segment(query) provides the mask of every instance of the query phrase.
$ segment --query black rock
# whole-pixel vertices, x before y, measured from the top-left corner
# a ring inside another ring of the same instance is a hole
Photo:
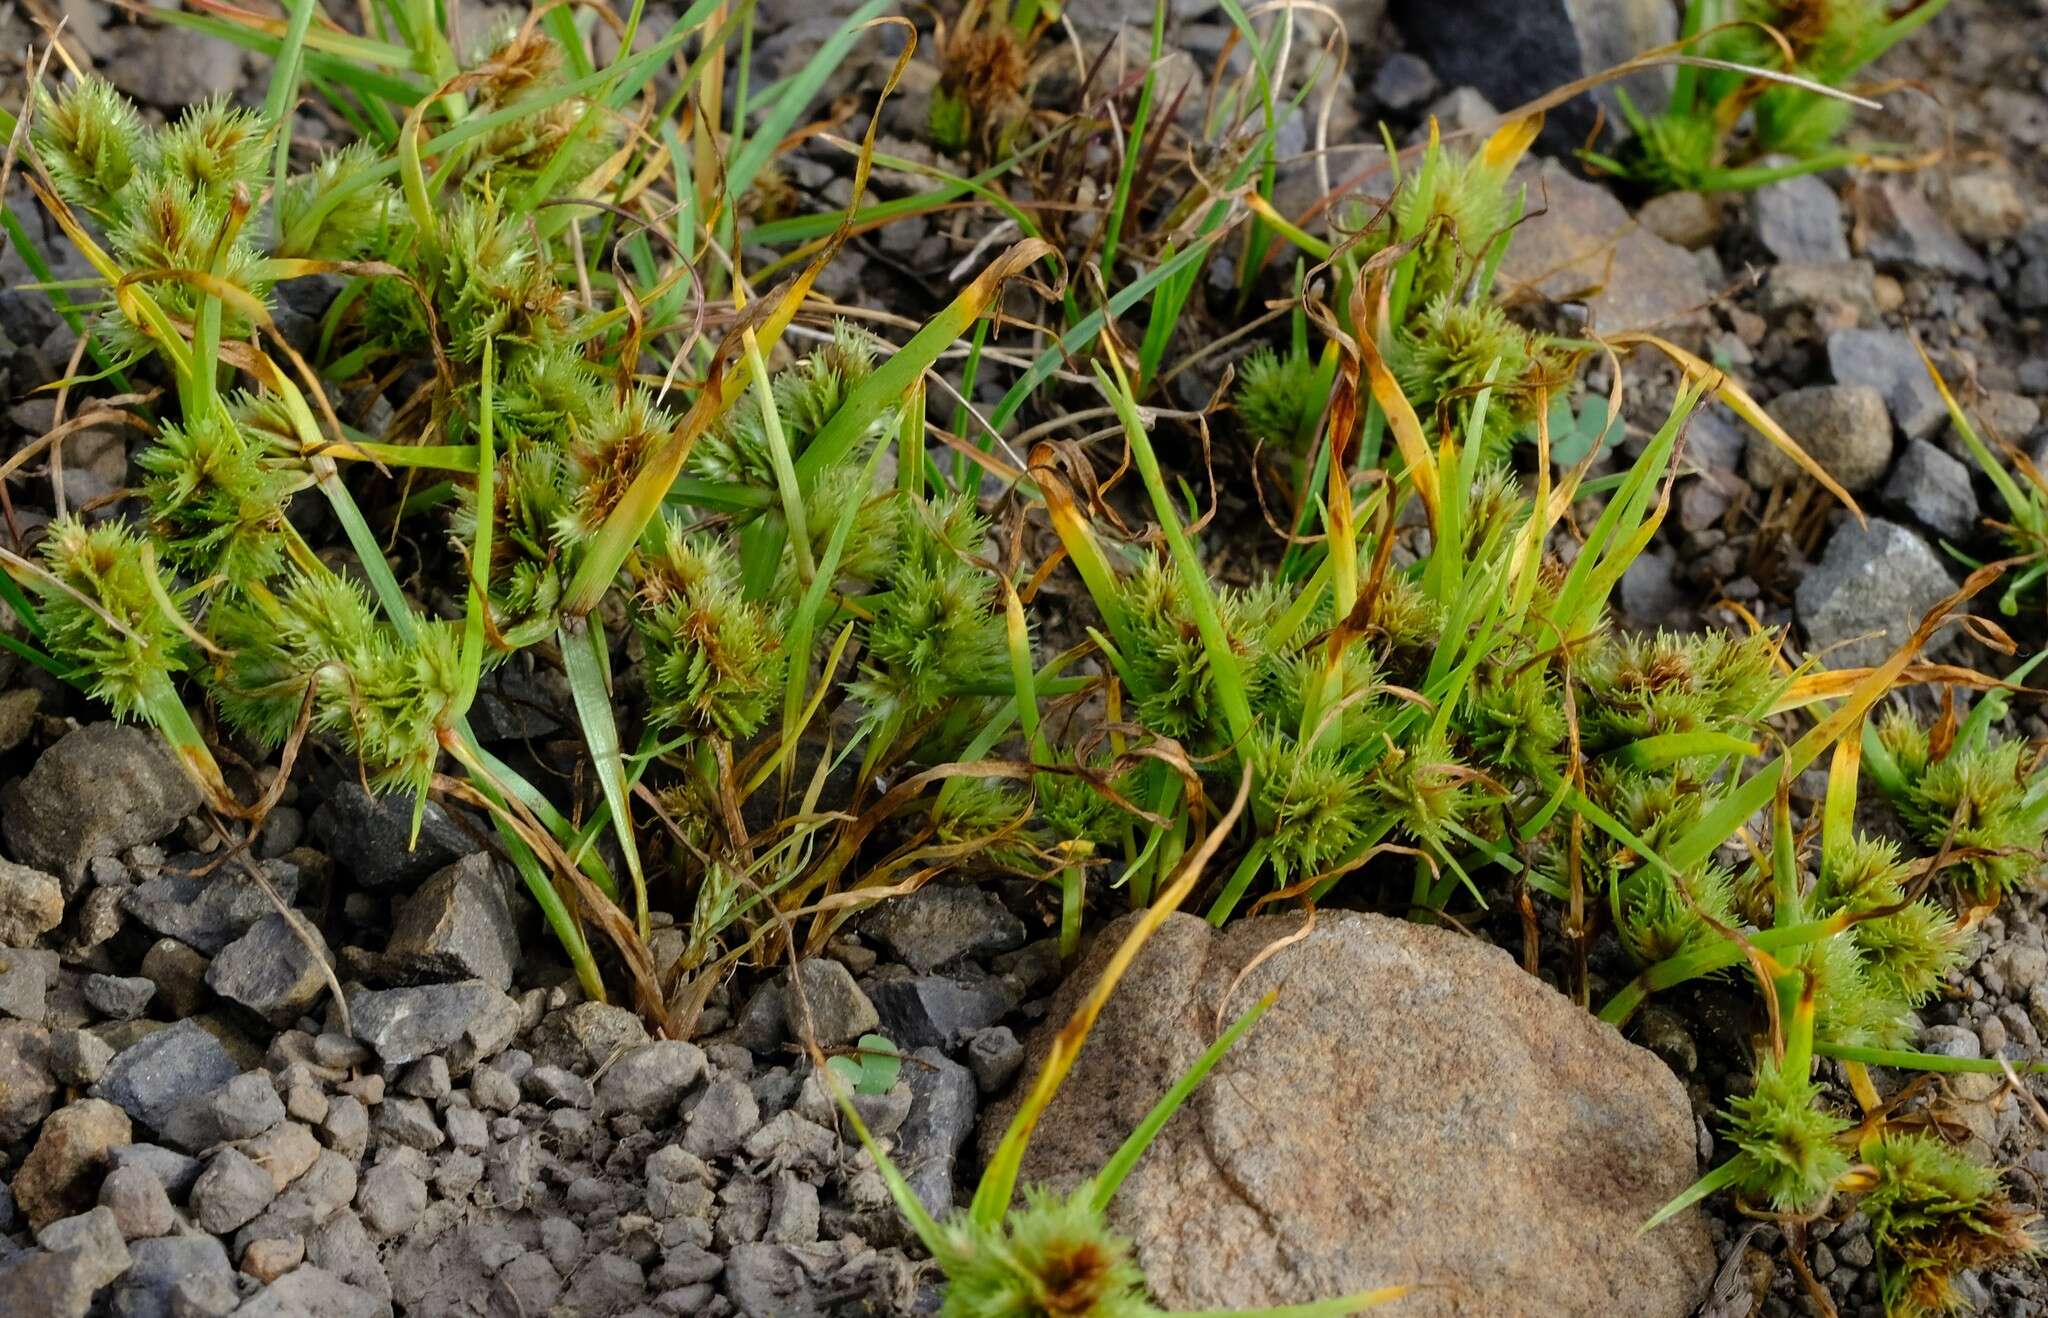
[[[413,804],[406,796],[373,797],[353,780],[340,779],[311,819],[315,838],[362,887],[377,889],[411,885],[480,848],[480,843],[463,830],[439,803],[428,802],[422,815],[417,841],[411,844]]]
[[[274,1025],[285,1025],[309,1012],[328,988],[329,980],[323,967],[328,955],[324,939],[308,920],[298,928],[275,910],[256,921],[245,934],[222,950],[213,960],[206,976],[208,986],[222,997],[246,1007]]]
[[[275,913],[275,904],[256,881],[234,865],[204,875],[168,868],[154,878],[135,886],[123,895],[123,908],[148,928],[175,939],[208,956],[216,955],[265,917]],[[301,875],[297,865],[281,859],[263,862],[265,876],[280,900],[290,904],[298,895]]]
[[[956,1164],[972,1132],[978,1108],[976,1084],[970,1072],[933,1047],[918,1048],[905,1068],[912,1092],[911,1109],[897,1135],[896,1161],[926,1209],[943,1220],[952,1211]]]
[[[192,1019],[152,1033],[118,1053],[90,1092],[93,1096],[113,1102],[168,1144],[196,1150],[212,1143],[217,1133],[207,1100],[243,1069],[216,1036]]]
[[[866,982],[865,989],[880,1018],[880,1031],[904,1049],[932,1046],[951,1050],[972,1033],[997,1022],[1015,1006],[1018,1000],[1015,987],[1007,979],[963,976],[891,974],[886,967]]]
[[[431,876],[403,905],[382,958],[376,962],[376,971],[390,983],[413,984],[445,980],[478,979],[508,990],[522,955],[503,870],[489,854],[478,853],[465,857]]]
[[[981,888],[928,885],[906,896],[881,903],[863,919],[860,929],[913,969],[923,974],[964,958],[980,958],[1016,950],[1024,945],[1027,933],[1023,922],[1006,908],[996,894]]]

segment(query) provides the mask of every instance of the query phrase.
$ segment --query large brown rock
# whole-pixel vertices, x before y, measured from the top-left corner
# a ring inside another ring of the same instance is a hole
[[[1678,1080],[1656,1059],[1521,970],[1502,950],[1443,930],[1357,913],[1323,914],[1313,932],[1259,964],[1228,999],[1233,1016],[1276,988],[1277,1003],[1200,1087],[1139,1164],[1111,1207],[1114,1225],[1134,1240],[1157,1300],[1173,1309],[1296,1303],[1399,1282],[1422,1286],[1401,1303],[1403,1315],[1687,1315],[1713,1273],[1714,1254],[1696,1211],[1641,1237],[1638,1228],[1696,1177],[1694,1118]],[[1220,933],[1184,914],[1164,923],[1123,980],[1031,1144],[1023,1181],[1065,1189],[1094,1172],[1215,1036],[1219,1001],[1241,970],[1265,947],[1302,929],[1299,917],[1248,919]],[[1106,931],[1032,1039],[1033,1070],[1122,935],[1123,923]],[[984,1150],[1001,1137],[1016,1100],[984,1118]]]
[[[1526,219],[1518,225],[1499,272],[1504,291],[1527,286],[1549,298],[1584,302],[1597,329],[1605,332],[1652,328],[1683,341],[1697,336],[1705,322],[1701,311],[1712,295],[1692,254],[1640,226],[1607,188],[1574,175],[1555,160],[1526,160],[1517,170],[1510,187],[1527,186]]]
[[[101,1181],[110,1164],[110,1150],[132,1142],[132,1125],[126,1113],[113,1103],[87,1097],[57,1111],[44,1123],[37,1142],[18,1169],[12,1184],[15,1199],[37,1231],[51,1222],[89,1210],[95,1204]]]

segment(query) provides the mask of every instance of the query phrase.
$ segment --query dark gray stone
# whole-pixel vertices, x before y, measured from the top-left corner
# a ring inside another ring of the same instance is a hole
[[[237,1149],[222,1148],[211,1156],[190,1192],[194,1218],[202,1228],[217,1235],[233,1232],[252,1220],[276,1199],[277,1190],[268,1171]]]
[[[951,1050],[975,1031],[996,1023],[1017,1004],[1016,990],[1006,979],[937,975],[878,974],[867,981],[865,987],[880,1017],[881,1032],[903,1049],[935,1046]]]
[[[1926,440],[1913,440],[1899,458],[1883,492],[1886,500],[1941,536],[1959,542],[1967,540],[1977,527],[1979,507],[1967,465]]]
[[[96,973],[87,976],[83,992],[87,1004],[103,1016],[118,1020],[130,1020],[144,1014],[157,990],[153,981],[143,977],[119,977]]]
[[[712,1082],[690,1111],[682,1145],[685,1150],[702,1158],[722,1157],[737,1151],[745,1140],[760,1124],[758,1104],[750,1088],[738,1078],[724,1077]]]
[[[401,984],[475,978],[508,990],[520,959],[520,944],[509,901],[505,876],[494,858],[480,852],[462,859],[431,876],[403,906],[378,969],[386,978]]]
[[[167,1144],[195,1150],[212,1143],[216,1132],[206,1100],[242,1070],[219,1039],[194,1020],[187,1020],[151,1034],[118,1053],[92,1090],[94,1096],[113,1102]]]
[[[624,1054],[599,1078],[595,1094],[597,1106],[606,1113],[631,1113],[648,1122],[659,1122],[674,1112],[682,1097],[704,1076],[706,1056],[696,1045],[676,1040],[658,1040],[632,1048]]]
[[[956,1165],[971,1135],[978,1109],[976,1084],[970,1072],[933,1047],[918,1048],[904,1069],[912,1091],[911,1109],[898,1134],[896,1160],[914,1192],[929,1211],[942,1220],[952,1211]]]
[[[423,1099],[394,1097],[387,1099],[376,1108],[371,1123],[373,1131],[384,1146],[394,1143],[425,1152],[431,1152],[447,1141],[434,1117],[432,1109]]]
[[[111,1165],[117,1171],[127,1168],[140,1169],[164,1186],[174,1200],[182,1200],[187,1194],[203,1168],[199,1159],[188,1154],[159,1145],[148,1143],[136,1143],[114,1147],[109,1154]]]
[[[112,1309],[121,1318],[173,1318],[175,1295],[181,1302],[176,1310],[180,1318],[187,1313],[221,1313],[232,1309],[239,1298],[235,1291],[234,1272],[222,1243],[210,1235],[184,1234],[135,1241],[129,1246],[132,1263],[113,1291]],[[224,1300],[225,1307],[187,1308],[195,1300],[211,1299]]]
[[[616,1253],[603,1253],[586,1261],[570,1276],[567,1289],[560,1302],[567,1313],[595,1318],[599,1315],[623,1314],[634,1307],[645,1294],[645,1279],[641,1267],[630,1259]]]
[[[850,972],[838,961],[812,957],[795,965],[785,988],[785,1023],[791,1035],[827,1047],[850,1043],[875,1029],[880,1022],[876,1007],[855,983]]]
[[[323,967],[329,956],[324,938],[310,922],[302,921],[304,932],[310,935],[311,945],[283,914],[274,910],[255,921],[247,932],[219,952],[210,965],[205,982],[215,993],[246,1008],[275,1025],[284,1025],[312,1011],[330,983]]]
[[[83,879],[89,860],[163,838],[202,803],[200,794],[156,732],[138,726],[103,723],[81,726],[43,752],[27,776],[0,792],[0,829],[13,856],[21,862],[58,876],[72,892]]]
[[[1925,439],[1935,432],[1947,416],[1946,408],[1917,349],[1905,334],[1890,330],[1842,329],[1829,335],[1827,349],[1831,373],[1839,384],[1868,386],[1878,391],[1899,428],[1909,439]]]
[[[1005,1089],[1015,1077],[1023,1061],[1023,1044],[1008,1027],[997,1025],[980,1031],[970,1040],[967,1052],[967,1062],[982,1093],[993,1094]]]
[[[494,986],[480,981],[464,981],[456,983],[418,986],[379,991],[355,990],[348,998],[356,1037],[371,1047],[387,1067],[398,1067],[431,1053],[444,1054],[452,1076],[466,1074],[480,1060],[499,1051],[517,1033],[520,1017],[517,1003]]]
[[[922,974],[952,962],[967,958],[982,958],[1019,949],[1027,939],[1025,926],[994,893],[982,888],[928,885],[908,895],[881,903],[862,920],[861,932],[879,942],[899,960]]]
[[[123,909],[147,927],[212,957],[264,918],[275,913],[275,905],[262,888],[239,867],[225,867],[205,876],[167,868],[157,877],[138,885],[123,895]],[[290,903],[296,898],[301,876],[297,866],[283,859],[263,862],[265,876],[281,900]]]
[[[723,1293],[745,1318],[823,1318],[829,1311],[830,1299],[802,1265],[797,1255],[781,1244],[751,1243],[738,1245],[726,1258],[723,1276]]]
[[[1448,5],[1429,0],[1395,0],[1390,12],[1409,42],[1447,85],[1473,85],[1496,105],[1513,108],[1566,82],[1599,72],[1677,37],[1676,8],[1656,0],[1465,0]],[[1622,123],[1611,85],[1551,109],[1543,140],[1562,151],[1581,145],[1595,123],[1596,110],[1604,104],[1608,124]],[[1668,70],[1634,75],[1620,84],[1638,105],[1661,105],[1670,82]],[[1367,39],[1354,31],[1353,41]]]
[[[285,1120],[285,1107],[266,1072],[250,1071],[234,1077],[211,1099],[210,1106],[222,1138],[230,1140],[246,1140],[262,1134]]]
[[[1953,591],[1954,582],[1939,556],[1917,534],[1892,522],[1872,518],[1867,529],[1847,520],[1833,534],[1821,559],[1800,582],[1795,595],[1796,611],[1811,650],[1829,667],[1854,667],[1880,664],[1909,637],[1927,611]],[[1937,653],[1952,645],[1953,629],[1943,629],[1928,650]]]
[[[1439,84],[1435,73],[1424,60],[1408,52],[1401,51],[1390,54],[1374,73],[1370,85],[1371,94],[1381,105],[1396,111],[1404,111],[1426,103],[1438,90]]]
[[[360,885],[374,889],[409,887],[460,858],[480,850],[480,843],[469,836],[439,804],[429,800],[422,815],[416,844],[411,843],[413,804],[409,796],[373,797],[352,779],[339,780],[311,819],[315,838]]]
[[[1781,263],[1800,265],[1849,261],[1850,256],[1841,204],[1834,190],[1816,175],[1803,175],[1774,182],[1756,190],[1750,201],[1755,237]]]

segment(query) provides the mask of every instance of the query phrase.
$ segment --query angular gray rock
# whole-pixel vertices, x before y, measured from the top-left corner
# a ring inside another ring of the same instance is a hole
[[[108,1173],[99,1189],[99,1203],[112,1213],[122,1236],[130,1241],[167,1235],[175,1226],[175,1213],[165,1187],[142,1167],[132,1164]]]
[[[186,1020],[153,1033],[118,1053],[90,1092],[117,1105],[164,1142],[192,1151],[212,1143],[216,1132],[206,1100],[243,1069],[218,1039],[195,1020]]]
[[[880,903],[860,923],[861,932],[879,942],[905,964],[923,974],[965,957],[985,957],[1022,948],[1027,936],[1025,926],[994,893],[983,888],[928,885],[912,893]]]
[[[56,953],[38,949],[0,947],[0,1015],[39,1024],[44,1023],[47,1009],[46,1000],[50,982],[59,967]]]
[[[505,877],[494,858],[479,852],[462,859],[434,874],[403,904],[378,969],[388,978],[401,984],[474,978],[508,990],[520,958],[519,941],[509,902]]]
[[[633,1048],[621,1055],[600,1078],[595,1089],[595,1101],[600,1111],[632,1113],[651,1123],[659,1122],[674,1112],[680,1101],[704,1074],[706,1061],[703,1051],[694,1044],[676,1040],[656,1040]]]
[[[705,1091],[688,1115],[688,1124],[681,1142],[684,1150],[701,1158],[717,1158],[733,1153],[760,1124],[759,1105],[750,1088],[742,1080],[727,1076],[714,1081]]]
[[[114,1287],[113,1311],[122,1318],[172,1318],[174,1293],[183,1299],[177,1312],[224,1313],[240,1300],[235,1290],[233,1269],[221,1241],[205,1234],[182,1234],[135,1241],[130,1246],[131,1266]],[[207,1299],[215,1301],[214,1307],[191,1309],[192,1302]]]
[[[219,951],[207,969],[206,984],[218,995],[249,1009],[274,1025],[284,1025],[309,1013],[327,990],[329,981],[322,967],[329,957],[325,941],[312,921],[301,920],[312,946],[283,914],[273,909],[255,921],[243,935]]]
[[[209,1105],[222,1139],[237,1141],[253,1139],[283,1122],[286,1116],[285,1107],[266,1072],[252,1071],[235,1076],[212,1097]]]
[[[44,751],[28,774],[0,794],[0,830],[12,854],[22,863],[50,872],[74,888],[83,880],[89,860],[163,838],[201,804],[201,796],[157,733],[139,726],[99,722],[78,728]]]
[[[168,869],[123,894],[123,908],[148,928],[172,938],[208,956],[216,955],[265,917],[275,913],[275,906],[259,885],[238,867],[224,867],[206,876]],[[290,903],[296,898],[300,880],[298,867],[282,859],[263,862],[265,875],[281,900]]]
[[[831,1047],[853,1042],[878,1026],[880,1020],[875,1007],[842,963],[824,958],[808,958],[792,968],[784,993],[786,1027],[791,1035],[800,1039],[814,1039],[819,1046]]]
[[[958,1160],[971,1136],[979,1106],[976,1085],[971,1073],[935,1048],[927,1047],[916,1050],[905,1068],[913,1099],[897,1140],[898,1162],[911,1186],[927,1209],[943,1219],[952,1210]]]
[[[1249,918],[1218,933],[1193,915],[1171,915],[1130,968],[1029,1146],[1022,1181],[1062,1191],[1094,1172],[1214,1037],[1215,1022],[1279,989],[1278,1004],[1233,1048],[1151,1147],[1111,1205],[1112,1223],[1133,1240],[1156,1300],[1171,1309],[1295,1303],[1397,1282],[1427,1282],[1400,1302],[1408,1314],[1617,1314],[1677,1318],[1690,1313],[1714,1271],[1715,1254],[1696,1209],[1645,1235],[1640,1226],[1697,1176],[1695,1121],[1683,1087],[1662,1063],[1518,967],[1506,952],[1447,930],[1360,913],[1323,914],[1312,932],[1267,957],[1222,1001],[1242,970],[1279,938],[1303,932],[1296,917]],[[1106,928],[1030,1040],[1035,1065],[1128,928],[1128,920]],[[991,1109],[981,1125],[984,1151],[1002,1135],[1015,1100]]]
[[[238,1149],[229,1147],[220,1149],[211,1156],[192,1189],[191,1202],[194,1218],[202,1228],[218,1236],[230,1233],[250,1222],[276,1198],[277,1191],[269,1172]]]
[[[1989,277],[1989,269],[1981,256],[1936,212],[1913,179],[1893,175],[1858,181],[1850,195],[1862,254],[1882,264],[1897,265],[1924,272],[1981,281]]]
[[[53,1254],[72,1257],[93,1289],[109,1284],[130,1266],[131,1257],[112,1212],[103,1206],[50,1223],[35,1233],[38,1247]]]
[[[116,1020],[128,1020],[143,1015],[157,990],[154,983],[143,976],[123,977],[100,974],[87,975],[83,994],[88,1005],[105,1017]]]
[[[1979,508],[1968,465],[1926,440],[1913,440],[1898,459],[1883,492],[1886,501],[1910,515],[1923,526],[1952,541],[1963,542],[1977,529]]]
[[[866,991],[880,1017],[882,1032],[904,1050],[932,1046],[951,1050],[967,1036],[998,1021],[1017,1005],[1018,995],[1012,983],[1004,978],[962,975],[911,975],[898,968],[885,967],[865,982]]]
[[[452,1075],[466,1074],[478,1061],[501,1050],[519,1029],[519,1005],[493,985],[475,980],[377,991],[357,989],[348,995],[356,1038],[371,1047],[387,1067],[399,1067],[431,1052],[445,1055]]]
[[[1902,332],[1877,329],[1842,329],[1828,336],[1827,349],[1831,374],[1837,383],[1868,386],[1879,392],[1901,432],[1911,439],[1928,438],[1947,418],[1946,408],[1913,342]]]
[[[1832,668],[1871,666],[1882,662],[1911,635],[1926,612],[1955,589],[1955,582],[1939,555],[1913,531],[1883,519],[1871,519],[1867,529],[1845,520],[1834,532],[1819,563],[1810,568],[1795,592],[1795,609],[1810,651]],[[1953,644],[1952,627],[1937,633],[1929,652],[1938,653]]]
[[[1843,486],[1852,492],[1869,489],[1883,478],[1890,464],[1893,445],[1891,421],[1879,390],[1860,384],[1837,384],[1795,389],[1772,400],[1765,409],[1802,449]],[[1805,477],[1801,468],[1758,433],[1752,432],[1748,440],[1747,475],[1754,484],[1766,487]]]
[[[1835,191],[1816,175],[1802,175],[1774,182],[1756,190],[1750,200],[1753,230],[1759,242],[1780,262],[1798,265],[1848,261],[1850,257],[1842,207]]]

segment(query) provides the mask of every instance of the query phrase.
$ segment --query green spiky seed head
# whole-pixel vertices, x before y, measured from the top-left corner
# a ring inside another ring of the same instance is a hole
[[[1368,784],[1381,810],[1390,815],[1414,839],[1437,846],[1446,844],[1449,826],[1462,820],[1478,801],[1474,774],[1457,760],[1439,738],[1432,734],[1423,736],[1410,746],[1388,748],[1374,767]]]
[[[1632,957],[1645,966],[1721,943],[1726,937],[1715,925],[1725,928],[1735,923],[1733,883],[1726,870],[1710,866],[1675,878],[1653,864],[1639,864],[1620,881],[1620,921],[1616,931]]]
[[[1909,785],[1925,775],[1931,754],[1928,730],[1902,706],[1893,704],[1888,706],[1873,727],[1874,736],[1879,745],[1895,764],[1902,779]]]
[[[1282,883],[1323,872],[1345,859],[1358,847],[1378,812],[1378,804],[1353,764],[1348,763],[1335,746],[1302,747],[1287,734],[1262,728],[1254,733],[1251,754],[1257,816],[1269,840],[1269,863]]]
[[[480,361],[486,339],[498,339],[542,349],[554,345],[567,319],[566,300],[544,256],[537,249],[530,225],[506,213],[489,197],[465,197],[442,225],[438,248],[443,255],[435,299],[443,333],[453,356],[468,364]],[[409,290],[392,290],[405,318],[417,318]]]
[[[677,521],[664,520],[658,550],[649,555],[639,594],[637,627],[648,652],[645,671],[651,716],[657,726],[697,733],[714,733],[735,740],[752,736],[764,723],[781,691],[784,662],[780,621],[767,609],[742,597],[737,562],[724,542],[687,536]]]
[[[222,93],[190,107],[160,136],[159,155],[162,170],[212,201],[225,202],[240,188],[253,194],[264,185],[270,147],[269,134],[262,116],[255,111],[232,107]]]
[[[1157,555],[1147,557],[1138,570],[1119,583],[1123,612],[1134,635],[1131,650],[1122,657],[1140,676],[1141,690],[1132,701],[1138,721],[1152,731],[1209,747],[1222,723],[1222,707],[1199,626],[1177,570]],[[1264,670],[1264,634],[1269,623],[1280,613],[1281,598],[1267,587],[1247,591],[1223,586],[1213,592],[1221,628],[1247,676]]]
[[[986,531],[970,494],[904,504],[900,517],[899,554],[867,629],[867,658],[852,691],[878,722],[921,718],[966,686],[998,680],[1007,669],[1006,636],[989,572],[978,563]]]
[[[2028,807],[2029,777],[2024,743],[2002,740],[1982,744],[1958,745],[1944,758],[1930,765],[1910,789],[1900,811],[1923,843],[1936,848],[1946,842],[1961,854],[1961,862],[1947,873],[1959,876],[1961,889],[1974,901],[1995,901],[2004,893],[2031,880],[2040,867],[2044,835],[2039,813]]]
[[[41,88],[31,139],[39,158],[64,199],[83,208],[107,225],[117,223],[125,214],[124,192],[154,156],[135,105],[102,77],[88,73],[55,92]]]
[[[649,456],[675,428],[677,419],[654,403],[651,391],[636,388],[619,404],[599,416],[592,428],[568,436],[565,475],[570,493],[567,508],[557,525],[557,537],[566,544],[575,545],[597,534],[624,499]]]
[[[1406,396],[1422,418],[1435,420],[1434,433],[1449,432],[1462,444],[1466,442],[1479,395],[1491,376],[1492,386],[1480,434],[1481,452],[1490,460],[1505,457],[1515,437],[1531,423],[1536,396],[1535,385],[1553,371],[1546,350],[1537,336],[1512,322],[1498,306],[1488,301],[1470,301],[1444,294],[1437,297],[1397,333],[1390,364]]]
[[[215,635],[231,653],[215,666],[213,692],[224,719],[265,745],[280,745],[290,733],[310,691],[313,729],[336,737],[353,752],[374,790],[425,794],[440,755],[440,733],[454,719],[460,683],[460,628],[440,621],[418,624],[409,638],[378,617],[364,589],[344,577],[298,574],[263,607],[244,600],[223,600],[211,615]]]
[[[1240,367],[1233,403],[1248,433],[1261,444],[1285,451],[1297,451],[1310,437],[1304,432],[1312,418],[1315,366],[1306,353],[1276,353],[1269,348],[1259,348],[1245,358]]]
[[[1826,1105],[1819,1086],[1809,1076],[1787,1073],[1775,1059],[1760,1060],[1752,1092],[1729,1100],[1727,1123],[1730,1136],[1739,1151],[1738,1189],[1748,1197],[1767,1201],[1779,1212],[1802,1213],[1814,1211],[1832,1195],[1837,1182],[1850,1165],[1840,1141],[1851,1125]]]
[[[1857,1206],[1869,1218],[1878,1251],[1886,1313],[1913,1318],[1957,1312],[1964,1306],[1955,1283],[1963,1272],[1994,1268],[2005,1262],[2039,1253],[2039,1244],[2029,1229],[2034,1216],[2016,1207],[2006,1195],[1999,1173],[1927,1134],[1889,1130],[1864,1148],[1871,1186]]]
[[[936,1256],[949,1284],[939,1312],[944,1318],[1152,1318],[1157,1312],[1147,1298],[1143,1273],[1135,1261],[1128,1241],[1115,1234],[1089,1201],[1087,1188],[1063,1197],[1035,1188],[1027,1189],[1025,1206],[994,1228],[982,1228],[964,1214],[943,1226]]]
[[[150,507],[152,526],[171,562],[200,578],[221,577],[231,588],[260,581],[276,573],[284,561],[287,500],[301,478],[280,465],[270,436],[212,412],[185,425],[163,424],[153,444],[139,455],[136,462],[146,475],[142,492]]]
[[[399,194],[387,181],[364,181],[382,163],[376,151],[369,143],[356,142],[324,157],[311,168],[288,178],[278,200],[279,229],[283,238],[276,255],[325,260],[358,260],[389,248],[406,223]]]
[[[89,692],[124,719],[144,716],[152,705],[171,696],[170,676],[188,667],[189,640],[171,611],[173,606],[146,540],[125,523],[108,522],[90,528],[73,516],[52,523],[40,553],[54,581],[37,578],[34,583],[41,598],[40,612],[51,653],[72,665]]]
[[[1590,648],[1580,672],[1592,698],[1581,700],[1582,735],[1589,750],[1612,749],[1643,738],[1701,731],[1746,736],[1766,713],[1785,681],[1773,668],[1773,639],[1767,632],[1740,639],[1718,632],[1681,636],[1661,632],[1653,636],[1619,635]]]

